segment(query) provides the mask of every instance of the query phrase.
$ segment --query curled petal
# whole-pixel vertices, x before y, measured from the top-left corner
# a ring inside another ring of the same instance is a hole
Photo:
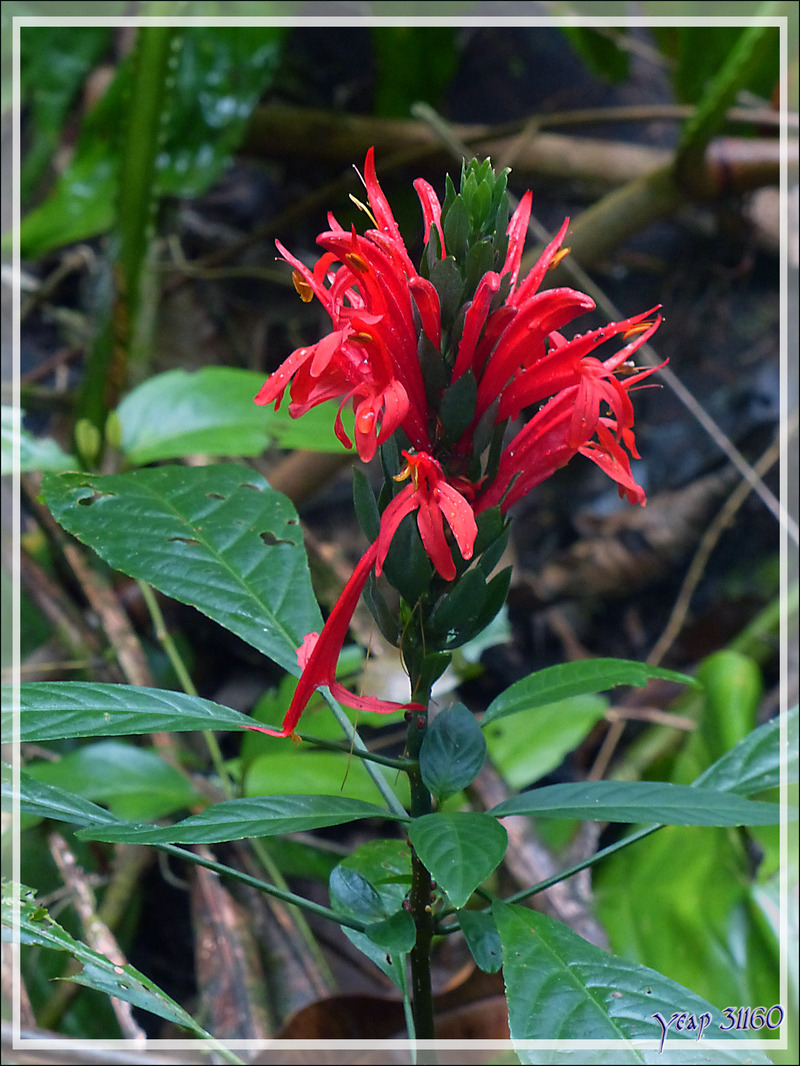
[[[413,183],[422,207],[424,223],[424,243],[428,243],[430,239],[430,230],[432,226],[436,228],[440,239],[441,259],[446,257],[443,229],[441,223],[441,205],[437,196],[431,185],[422,178],[418,178]]]
[[[516,286],[521,262],[524,243],[528,228],[532,203],[532,194],[529,189],[521,199],[517,208],[510,219],[507,229],[508,247],[505,262],[501,271],[501,275],[510,274],[510,287],[512,294]]]

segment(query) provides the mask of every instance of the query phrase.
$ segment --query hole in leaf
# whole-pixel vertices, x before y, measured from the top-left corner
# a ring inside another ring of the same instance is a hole
[[[282,544],[286,544],[293,545],[294,542],[288,539],[278,538],[272,531],[265,531],[260,534],[260,537],[266,546],[276,546]]]
[[[262,491],[261,487],[252,483],[246,482],[240,485],[240,488],[249,488],[259,492]]]
[[[194,538],[185,537],[181,536],[173,536],[167,539],[173,542],[178,542],[182,543],[195,545],[200,544],[200,541]]]
[[[98,500],[104,497],[112,497],[116,495],[116,493],[110,492],[102,492],[94,489],[92,496],[79,497],[77,500],[77,504],[81,506],[89,506]]]
[[[295,526],[299,524],[299,520],[296,518],[291,518],[287,519],[285,524],[288,525]]]
[[[213,499],[224,500],[227,498],[222,494],[214,492],[210,492],[206,494],[206,498]]]

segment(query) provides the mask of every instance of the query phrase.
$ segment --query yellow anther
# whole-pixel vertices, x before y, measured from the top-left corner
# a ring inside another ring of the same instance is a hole
[[[297,292],[305,303],[312,301],[314,295],[313,290],[307,281],[303,276],[299,270],[295,269],[292,274],[292,281]]]

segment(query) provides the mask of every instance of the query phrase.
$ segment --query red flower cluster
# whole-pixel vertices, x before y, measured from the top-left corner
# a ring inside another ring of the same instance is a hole
[[[317,240],[325,252],[311,270],[278,243],[282,256],[294,269],[294,283],[304,301],[317,297],[330,315],[333,330],[316,344],[297,349],[267,381],[255,398],[258,404],[279,403],[289,386],[291,415],[296,417],[332,397],[341,400],[335,431],[344,444],[352,446],[341,422],[341,408],[351,399],[355,413],[355,446],[365,462],[399,428],[412,446],[404,454],[407,464],[397,479],[411,481],[384,509],[378,538],[361,560],[319,637],[310,634],[298,655],[304,671],[281,731],[266,730],[280,736],[291,735],[314,688],[324,684],[347,705],[389,713],[404,705],[353,696],[335,682],[335,667],[353,611],[372,568],[379,575],[398,525],[415,510],[422,543],[439,576],[450,582],[457,572],[445,531],[445,519],[463,559],[471,559],[477,531],[476,515],[497,505],[503,512],[580,452],[601,467],[630,502],[645,503],[645,495],[631,474],[629,454],[637,457],[629,389],[652,372],[650,368],[620,378],[617,374],[660,325],[656,309],[567,340],[560,332],[575,316],[595,308],[591,297],[570,288],[540,289],[547,269],[561,258],[569,219],[522,282],[518,277],[531,208],[531,194],[527,192],[507,225],[507,250],[502,269],[485,273],[464,310],[460,337],[452,354],[443,351],[439,292],[413,266],[390,208],[378,183],[371,148],[365,159],[364,178],[374,229],[345,231],[330,214],[329,227]],[[458,440],[443,447],[440,413],[428,399],[418,354],[423,340],[440,354],[451,385],[470,373],[477,384],[474,416]],[[525,408],[543,404],[503,449],[495,472],[471,481],[464,471],[473,466],[477,427],[517,419]],[[427,242],[435,228],[442,259],[447,255],[440,202],[428,183],[419,178],[414,184],[422,205]],[[617,335],[628,341],[618,352],[602,360],[592,353]]]

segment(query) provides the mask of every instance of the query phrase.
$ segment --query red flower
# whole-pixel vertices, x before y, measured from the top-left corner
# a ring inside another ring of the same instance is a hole
[[[336,680],[336,668],[353,613],[375,562],[378,551],[377,540],[370,547],[357,565],[319,635],[315,633],[308,633],[298,651],[298,660],[302,673],[280,730],[254,725],[249,728],[277,737],[295,736],[295,730],[302,713],[317,687],[327,686],[335,698],[350,707],[380,713],[390,713],[410,707],[424,710],[421,705],[413,703],[401,704],[372,697],[364,697],[353,694]]]
[[[426,453],[413,454],[403,451],[407,464],[396,480],[411,478],[411,482],[390,502],[383,513],[377,545],[376,574],[380,574],[393,537],[403,518],[418,509],[417,523],[424,547],[439,574],[448,582],[456,576],[456,567],[445,537],[443,519],[445,517],[465,561],[472,557],[477,528],[473,510],[465,497],[449,484],[438,461]]]
[[[319,235],[318,242],[325,251],[312,271],[276,241],[283,258],[294,267],[294,283],[304,301],[316,296],[330,314],[333,331],[316,344],[297,349],[266,382],[255,398],[257,404],[280,403],[286,387],[291,384],[290,414],[296,418],[321,402],[334,398],[353,402],[355,413],[355,443],[361,459],[369,461],[379,446],[401,426],[415,448],[430,450],[427,401],[418,357],[419,319],[423,331],[438,351],[442,340],[438,296],[432,284],[418,274],[412,264],[391,211],[375,176],[373,149],[368,150],[364,175],[371,214],[377,227],[361,235],[346,231],[329,215],[330,229]],[[421,199],[427,228],[441,228],[432,188],[420,180],[416,184]],[[353,446],[338,417],[335,431],[345,446]]]

